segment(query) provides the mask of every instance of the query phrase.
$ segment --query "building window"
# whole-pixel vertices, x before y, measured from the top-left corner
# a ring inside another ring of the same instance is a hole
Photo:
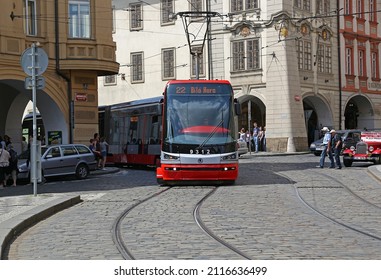
[[[69,1],[69,37],[74,38],[90,38],[90,5],[89,0],[77,0],[75,1]]]
[[[174,13],[174,5],[173,0],[161,0],[161,23],[164,24],[172,23],[174,22],[172,18],[171,17]]]
[[[307,70],[311,70],[312,68],[312,57],[311,42],[309,41],[302,40],[298,40],[297,46],[298,64],[299,69]]]
[[[352,48],[346,47],[345,52],[345,74],[350,75],[352,75]]]
[[[202,4],[202,0],[190,0],[190,1],[188,0],[188,1],[190,5],[190,11],[196,11],[198,12],[203,11]]]
[[[359,69],[358,70],[358,76],[362,77],[365,76],[366,76],[365,73],[365,63],[364,50],[359,50],[358,55],[358,65]]]
[[[309,11],[310,11],[311,5],[311,4],[310,0],[294,0],[294,6],[295,6],[300,9],[302,10]]]
[[[356,14],[358,18],[364,18],[364,5],[363,0],[356,0]]]
[[[175,79],[175,49],[173,48],[169,49],[166,49],[162,50],[162,79],[165,80],[171,79]]]
[[[348,15],[352,14],[352,0],[345,0],[344,7],[344,11],[345,15]]]
[[[258,9],[259,7],[259,1],[257,0],[231,0],[231,12],[240,12],[245,10],[249,10]]]
[[[311,70],[312,68],[312,57],[311,42],[307,41],[305,41],[304,44],[304,69],[307,70]]]
[[[104,79],[104,84],[105,86],[112,85],[116,85],[117,81],[116,83],[116,75],[108,75],[110,76],[105,76]]]
[[[115,6],[112,6],[112,32],[115,33],[116,31],[116,13]]]
[[[260,67],[259,39],[249,39],[247,40],[237,41],[232,43],[232,47],[233,67],[232,66],[233,71],[254,70],[259,69]]]
[[[257,0],[246,0],[246,10],[250,10],[259,8],[258,2],[260,1]]]
[[[191,58],[191,77],[197,77],[197,73],[198,75],[198,77],[205,77],[204,62],[204,53],[201,48],[202,48],[201,44],[200,46],[194,46],[194,49],[199,49],[199,51],[197,51],[197,55],[192,55]],[[198,60],[198,65],[197,62],[197,58]],[[198,74],[197,72],[198,70]]]
[[[144,71],[143,66],[143,53],[141,52],[137,53],[131,53],[131,63],[132,61],[131,68],[131,82],[134,83],[144,82],[143,71]]]
[[[330,4],[329,0],[317,0],[316,5],[316,13],[319,14],[329,14],[331,12],[330,9]]]
[[[369,20],[373,22],[376,22],[377,20],[376,4],[375,0],[369,0]]]
[[[371,55],[371,78],[373,79],[377,79],[379,78],[378,71],[378,53],[376,52],[372,52]]]
[[[130,30],[140,30],[143,28],[142,25],[143,20],[142,13],[142,5],[139,3],[133,3],[135,4],[130,4],[129,8],[130,12]]]
[[[330,74],[331,72],[332,74],[332,50],[331,46],[325,46],[325,72]]]
[[[24,30],[25,34],[34,36],[37,35],[37,28],[36,9],[36,1],[34,0],[24,0],[23,12],[24,16]]]

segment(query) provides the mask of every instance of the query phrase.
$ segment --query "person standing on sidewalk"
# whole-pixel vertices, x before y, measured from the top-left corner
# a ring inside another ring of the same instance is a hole
[[[329,168],[335,168],[334,157],[333,159],[332,149],[331,144],[332,146],[331,140],[331,136],[330,131],[327,127],[323,127],[322,132],[326,134],[324,134],[323,143],[323,148],[320,159],[319,166],[316,167],[324,168],[325,158],[327,153],[331,163]]]
[[[342,140],[340,135],[336,133],[336,131],[335,130],[331,130],[330,132],[332,140],[331,140],[334,156],[336,163],[336,167],[337,169],[341,169],[342,168],[340,160],[340,156],[342,148]]]
[[[9,165],[10,155],[8,151],[1,145],[0,146],[0,189],[2,189],[6,183],[5,181],[6,177],[5,175],[6,173],[6,169],[7,169]]]

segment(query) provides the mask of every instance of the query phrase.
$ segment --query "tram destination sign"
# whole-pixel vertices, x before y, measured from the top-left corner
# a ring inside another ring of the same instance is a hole
[[[179,84],[172,84],[168,86],[168,94],[225,94],[230,95],[232,92],[231,86],[227,84],[201,83],[200,84],[194,83],[183,83]]]

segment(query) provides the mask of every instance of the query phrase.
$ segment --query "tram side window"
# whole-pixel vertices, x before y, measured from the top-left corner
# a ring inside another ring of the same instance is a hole
[[[130,116],[130,124],[128,134],[128,144],[138,144],[139,135],[138,134],[138,119],[140,119],[136,116],[132,116],[131,118]]]
[[[151,127],[149,135],[149,144],[159,144],[160,134],[159,136],[160,130],[159,117],[157,116],[152,116],[151,123]]]

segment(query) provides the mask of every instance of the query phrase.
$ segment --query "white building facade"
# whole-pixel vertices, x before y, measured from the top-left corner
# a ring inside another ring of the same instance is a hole
[[[343,47],[345,34],[336,23],[344,24],[343,11],[337,12],[344,4],[344,0],[294,0],[177,0],[125,1],[114,0],[114,40],[117,44],[116,58],[120,65],[120,71],[118,75],[99,78],[99,105],[106,105],[161,95],[167,81],[174,79],[227,79],[232,83],[236,97],[242,106],[242,114],[237,120],[238,128],[252,129],[253,122],[257,122],[259,126],[266,127],[267,150],[284,152],[303,151],[308,150],[308,144],[318,137],[322,125],[337,129],[346,127],[345,112],[354,93],[340,90],[342,79],[345,86],[347,76],[344,69],[338,67],[340,58],[344,61],[343,53],[338,57],[339,44],[337,35],[340,28],[340,42]],[[373,108],[372,127],[381,127],[379,112]],[[380,0],[373,0],[374,8],[381,7]],[[373,26],[378,38],[380,33],[380,26]],[[379,55],[377,57],[377,73],[380,73]],[[372,85],[378,88],[377,80],[372,79]],[[366,100],[379,97],[376,92]],[[378,41],[369,46],[379,45]],[[371,104],[374,108],[379,105]]]

